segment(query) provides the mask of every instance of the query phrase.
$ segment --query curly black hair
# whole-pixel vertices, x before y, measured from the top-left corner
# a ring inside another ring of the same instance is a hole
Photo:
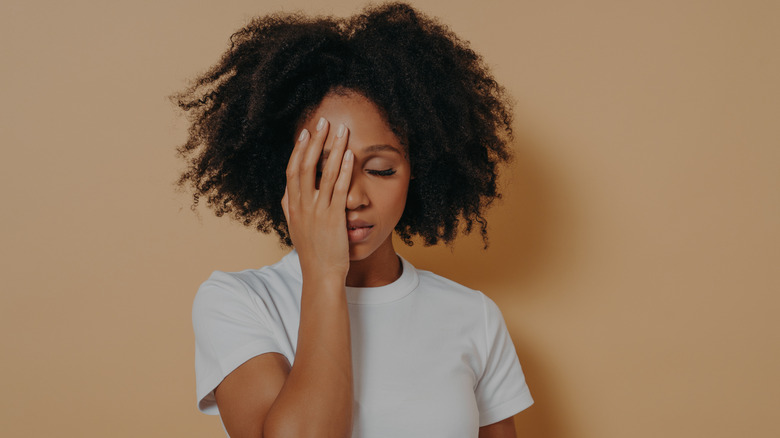
[[[219,217],[227,213],[265,233],[275,231],[285,245],[292,246],[280,202],[286,186],[285,170],[299,125],[331,91],[347,90],[361,94],[377,104],[389,126],[407,150],[414,178],[410,183],[405,210],[395,230],[408,245],[414,235],[420,236],[426,245],[452,242],[462,224],[464,233],[470,233],[475,222],[479,225],[483,241],[487,245],[487,224],[482,212],[497,198],[497,167],[510,159],[509,143],[512,138],[512,115],[505,91],[493,78],[480,56],[446,27],[402,2],[366,8],[362,13],[349,18],[309,17],[299,14],[275,14],[257,18],[231,36],[231,46],[216,65],[173,99],[191,118],[188,141],[177,150],[189,165],[178,181],[180,187],[191,186],[194,192],[193,209],[202,196]]]

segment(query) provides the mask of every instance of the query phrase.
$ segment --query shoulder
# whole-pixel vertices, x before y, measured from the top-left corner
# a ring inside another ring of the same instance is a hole
[[[482,292],[432,272],[418,269],[419,287],[417,299],[429,303],[439,311],[451,315],[458,315],[458,320],[463,324],[469,325],[477,332],[484,332],[489,321],[501,318],[501,313],[494,301]]]
[[[294,295],[295,291],[299,289],[300,279],[299,270],[296,276],[297,257],[287,255],[277,263],[260,268],[233,272],[215,271],[200,286],[193,301],[193,318],[204,312],[212,312],[233,307],[255,307],[282,298],[286,295]]]
[[[438,298],[444,298],[444,302],[458,303],[473,306],[482,310],[486,300],[491,301],[485,294],[478,290],[466,286],[438,274],[428,271],[417,269],[417,273],[419,278],[419,287],[426,294]]]
[[[432,272],[423,270],[417,269],[419,280],[419,290],[418,299],[428,301],[442,311],[451,314],[456,314],[462,323],[471,323],[473,328],[477,332],[486,333],[497,332],[505,323],[502,313],[495,301],[481,291],[474,289]]]
[[[195,363],[199,408],[204,412],[218,414],[213,391],[226,376],[253,357],[270,352],[282,353],[292,364],[294,349],[287,340],[297,338],[298,302],[300,295],[299,281],[295,274],[295,264],[287,256],[278,263],[261,268],[234,272],[215,271],[200,286],[194,300],[192,311],[192,321],[195,338]]]

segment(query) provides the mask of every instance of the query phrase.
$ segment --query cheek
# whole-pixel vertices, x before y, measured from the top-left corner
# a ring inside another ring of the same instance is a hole
[[[392,211],[396,220],[400,218],[405,208],[408,189],[408,183],[400,183],[399,183],[386,192],[388,202],[387,206],[388,210]]]

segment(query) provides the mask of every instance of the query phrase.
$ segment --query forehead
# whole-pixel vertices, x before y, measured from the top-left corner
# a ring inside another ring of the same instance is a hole
[[[316,131],[316,125],[320,117],[326,118],[330,124],[329,137],[334,136],[338,126],[343,122],[349,129],[349,147],[353,148],[361,146],[368,146],[378,144],[388,144],[403,150],[401,143],[387,124],[380,110],[372,101],[357,93],[350,92],[343,94],[329,93],[304,122],[303,126],[312,132]]]

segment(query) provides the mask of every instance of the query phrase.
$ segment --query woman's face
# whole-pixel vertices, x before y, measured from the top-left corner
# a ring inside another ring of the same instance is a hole
[[[350,92],[346,94],[328,94],[301,127],[315,133],[318,119],[323,116],[329,123],[330,129],[320,164],[320,169],[329,152],[332,140],[340,124],[345,124],[349,130],[347,148],[354,153],[354,167],[346,203],[346,214],[351,262],[363,260],[382,249],[381,253],[394,255],[391,234],[404,211],[410,178],[410,166],[405,149],[386,123],[375,104],[360,94]]]

